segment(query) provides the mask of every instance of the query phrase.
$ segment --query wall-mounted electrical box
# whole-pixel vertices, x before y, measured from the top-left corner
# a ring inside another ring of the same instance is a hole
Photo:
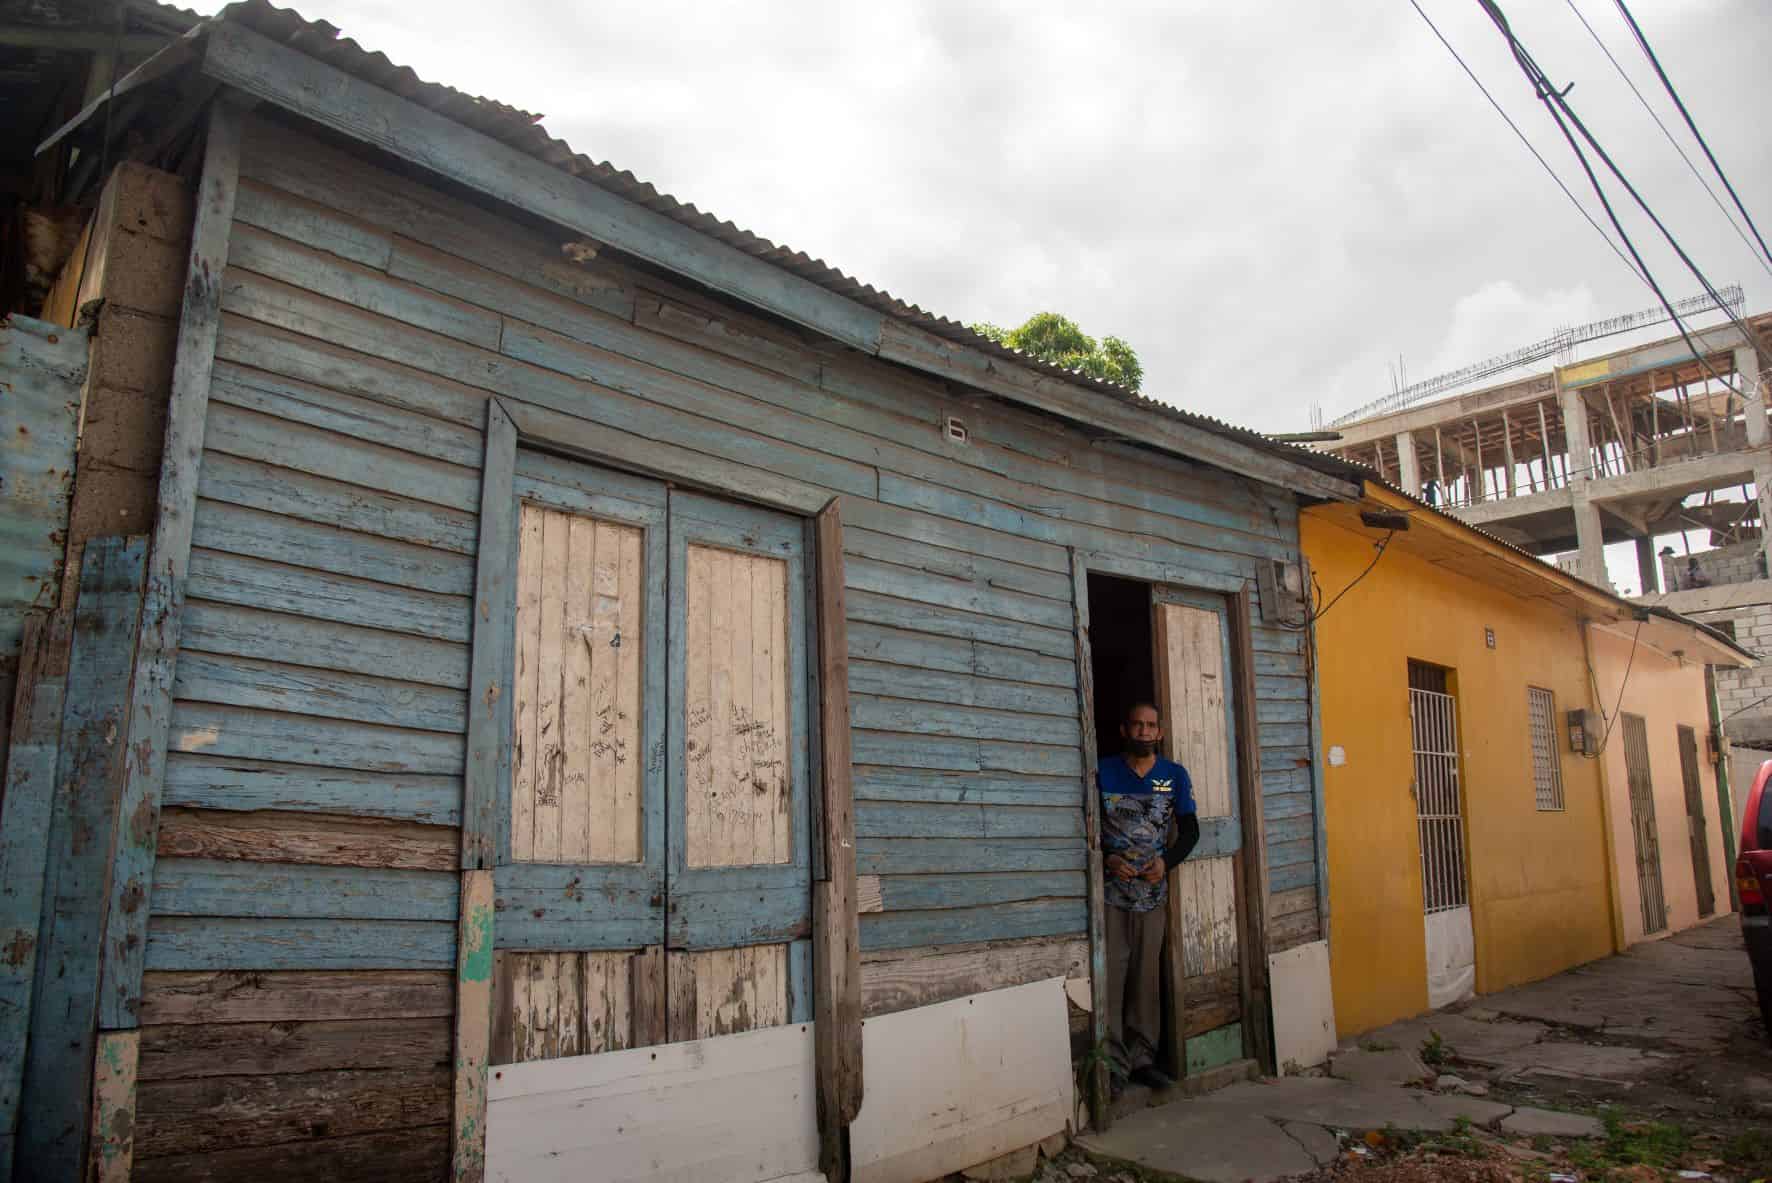
[[[1257,591],[1262,620],[1283,626],[1302,627],[1307,621],[1306,598],[1307,575],[1302,563],[1296,564],[1277,559],[1257,563]]]
[[[1567,711],[1567,717],[1570,749],[1573,754],[1587,756],[1598,755],[1601,739],[1601,734],[1596,713],[1591,710],[1583,708]]]

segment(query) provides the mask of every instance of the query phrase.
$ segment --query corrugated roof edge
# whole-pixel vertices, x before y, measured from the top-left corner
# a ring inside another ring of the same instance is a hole
[[[1664,607],[1639,604],[1611,590],[1564,571],[1524,549],[1482,528],[1466,522],[1401,489],[1365,465],[1348,462],[1360,471],[1361,479],[1468,533],[1532,561],[1542,567],[1551,581],[1568,584],[1610,600],[1626,614],[1644,613],[1673,621],[1700,631],[1751,661],[1758,661],[1760,656],[1719,630]]]
[[[236,0],[210,20],[232,21],[408,100],[821,287],[924,330],[1016,364],[1262,450],[1313,471],[1356,481],[1364,474],[1357,465],[1137,393],[1129,388],[1043,361],[975,333],[962,322],[938,316],[855,279],[819,259],[775,243],[666,194],[628,172],[574,151],[568,144],[549,135],[540,124],[541,116],[489,99],[423,80],[409,67],[397,65],[380,51],[369,51],[326,21],[309,21],[293,10],[280,8],[264,0]]]

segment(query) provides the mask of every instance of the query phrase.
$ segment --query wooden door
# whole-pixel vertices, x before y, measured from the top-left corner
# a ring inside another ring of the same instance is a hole
[[[672,1041],[738,1032],[811,1018],[809,959],[811,923],[805,527],[795,518],[688,494],[673,493],[670,503],[670,703],[668,916],[669,1037]]]
[[[1171,1004],[1166,1010],[1167,1042],[1175,1053],[1174,1069],[1191,1075],[1242,1056],[1237,854],[1241,847],[1228,614],[1224,599],[1160,586],[1152,590],[1158,691],[1168,754],[1189,771],[1202,836],[1193,854],[1171,873],[1167,906],[1169,938],[1166,956]]]
[[[1620,720],[1623,733],[1629,790],[1634,849],[1639,886],[1639,899],[1645,935],[1666,929],[1667,920],[1660,859],[1653,787],[1645,721],[1639,716],[1624,713]]]
[[[669,490],[661,483],[520,451],[515,478],[518,549],[513,646],[511,792],[501,819],[495,934],[494,1064],[561,1058],[734,1033],[811,1019],[808,658],[805,526],[797,519]]]
[[[518,546],[512,690],[511,793],[501,819],[497,896],[493,1062],[508,1063],[609,1051],[661,1042],[666,875],[663,762],[648,755],[662,750],[666,728],[664,706],[667,493],[663,485],[525,451],[518,453],[515,481]]]
[[[1715,894],[1708,849],[1708,831],[1705,813],[1695,730],[1688,726],[1679,726],[1677,730],[1689,833],[1690,851],[1697,892],[1698,913],[1701,918],[1715,913]]]

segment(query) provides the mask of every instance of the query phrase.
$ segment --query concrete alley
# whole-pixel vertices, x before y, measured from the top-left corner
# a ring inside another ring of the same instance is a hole
[[[1097,1176],[1078,1175],[1069,1163],[1047,1167],[1050,1178],[1140,1178],[1174,1177],[1231,1181],[1293,1178],[1428,1179],[1760,1178],[1772,1168],[1772,1056],[1756,1007],[1736,917],[1730,916],[1547,979],[1372,1032],[1340,1047],[1326,1074],[1245,1082],[1201,1098],[1154,1105],[1083,1141]]]

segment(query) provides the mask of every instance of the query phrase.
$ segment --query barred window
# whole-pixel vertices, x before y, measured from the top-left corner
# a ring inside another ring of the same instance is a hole
[[[1564,793],[1557,747],[1556,717],[1552,691],[1528,686],[1529,725],[1537,808],[1542,811],[1558,811],[1564,809]]]

